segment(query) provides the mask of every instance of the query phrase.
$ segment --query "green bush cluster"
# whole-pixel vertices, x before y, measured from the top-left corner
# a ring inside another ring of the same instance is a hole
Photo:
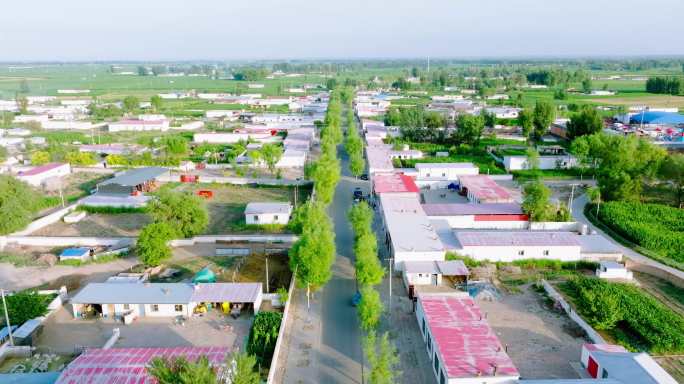
[[[261,366],[270,366],[270,362],[272,358],[282,319],[282,313],[278,312],[271,312],[263,311],[256,314],[249,336],[247,344],[247,353],[256,356],[257,360]]]
[[[91,214],[115,214],[138,213],[145,213],[147,208],[141,207],[124,207],[102,206],[92,206],[82,205],[78,207],[79,210],[84,211]]]
[[[580,314],[595,328],[606,331],[614,337],[617,342],[632,350],[645,350],[652,353],[684,353],[684,319],[652,297],[642,292],[637,286],[621,283],[613,283],[590,277],[579,276],[562,284],[561,288],[564,292],[572,297]]]
[[[620,235],[647,249],[655,252],[679,262],[684,262],[684,210],[658,204],[645,204],[637,202],[615,202],[602,203],[599,212],[599,219]]]

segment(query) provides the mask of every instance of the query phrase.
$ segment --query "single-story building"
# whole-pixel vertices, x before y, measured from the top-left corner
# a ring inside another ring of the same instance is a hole
[[[442,384],[483,384],[512,383],[519,379],[519,372],[506,352],[495,333],[488,324],[486,318],[473,299],[464,292],[449,294],[418,294],[416,316],[437,383]]]
[[[599,266],[596,271],[596,276],[600,278],[606,279],[610,279],[633,280],[633,272],[628,270],[624,265],[614,261],[610,261],[606,260],[599,263]]]
[[[568,169],[577,166],[578,162],[576,157],[568,154],[564,155],[560,155],[538,156],[538,168],[542,170],[557,169]],[[519,155],[503,156],[503,165],[507,171],[523,170],[530,169],[527,156]]]
[[[59,261],[70,260],[74,260],[85,261],[90,257],[90,253],[91,249],[86,247],[80,247],[76,248],[65,248],[59,256]]]
[[[88,348],[74,360],[68,364],[55,384],[93,383],[143,383],[148,384],[157,381],[149,375],[147,368],[152,360],[156,358],[174,359],[179,357],[183,357],[190,361],[195,361],[204,355],[211,365],[220,369],[225,368],[230,348],[220,347],[176,347],[174,348],[111,348],[107,349],[95,348]]]
[[[220,304],[225,303],[246,305],[253,308],[255,314],[259,310],[262,299],[262,283],[218,283],[198,284],[176,283],[108,283],[89,283],[71,299],[74,317],[78,318],[87,314],[100,315],[104,317],[118,317],[129,316],[133,318],[146,316],[157,317],[191,316],[198,305],[203,304]]]
[[[289,148],[286,148],[278,162],[276,164],[276,168],[302,168],[306,165],[307,153],[306,151]]]
[[[444,204],[422,204],[423,208],[428,217],[432,220],[441,219],[446,220],[451,228],[458,229],[523,229],[527,228],[529,221],[528,216],[524,214],[520,205],[516,203],[499,203],[467,204],[448,203]]]
[[[137,208],[144,207],[151,198],[151,197],[143,195],[109,195],[98,193],[97,193],[84,197],[81,201],[81,206],[102,207],[114,207]]]
[[[21,171],[17,174],[17,178],[33,186],[39,187],[47,180],[51,178],[59,178],[67,175],[71,173],[71,166],[67,163],[50,163],[44,165],[38,166],[26,171]]]
[[[602,344],[584,344],[581,353],[581,363],[591,377],[595,379],[614,379],[624,383],[657,384],[675,384],[678,382],[671,376],[650,356],[646,353],[633,353],[628,351],[623,347],[618,345]]]
[[[466,282],[469,274],[469,270],[461,260],[451,260],[447,261],[408,261],[404,262],[403,279],[405,286],[409,293],[409,297],[413,297],[415,285],[430,285],[437,286],[442,284],[444,276],[449,277],[456,277]]]
[[[393,193],[401,193],[412,194],[417,199],[417,195],[420,191],[414,180],[411,177],[401,173],[379,173],[374,176],[372,182],[374,194]]]
[[[38,317],[27,321],[22,325],[14,331],[12,333],[14,344],[19,346],[24,345],[33,346],[40,335],[43,329],[43,325],[44,317]]]
[[[130,170],[97,184],[97,192],[106,195],[133,195],[154,190],[157,186],[157,178],[168,173],[168,169],[159,167],[144,167]]]
[[[290,203],[282,202],[253,202],[246,205],[245,216],[247,225],[281,224],[288,224],[293,207]]]
[[[421,206],[417,193],[380,193],[380,206],[385,232],[385,236],[382,242],[387,248],[394,262],[395,270],[403,270],[404,261],[443,261],[445,257],[445,249],[430,221]]]
[[[532,231],[463,231],[457,230],[453,232],[454,238],[453,245],[446,248],[461,255],[472,257],[477,260],[483,260],[509,262],[524,259],[551,259],[563,261],[592,260],[618,260],[623,256],[618,249],[600,235],[582,235],[572,232]],[[451,244],[452,242],[444,240],[445,243]]]
[[[461,163],[417,163],[415,167],[418,173],[416,179],[416,183],[421,187],[428,186],[432,188],[446,188],[453,182],[458,182],[462,176],[479,174],[479,168],[472,163],[466,162]]]
[[[513,197],[509,190],[499,185],[490,177],[486,175],[469,175],[465,176],[461,176],[459,179],[461,194],[467,196],[469,201],[476,203],[513,203],[514,201]]]

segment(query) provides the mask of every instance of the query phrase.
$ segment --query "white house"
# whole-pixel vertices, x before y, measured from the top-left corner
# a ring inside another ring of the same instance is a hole
[[[45,123],[49,120],[49,116],[46,114],[42,115],[21,115],[15,116],[13,122],[16,123],[23,123],[36,122],[41,124],[41,125]]]
[[[512,107],[488,107],[484,109],[489,113],[493,114],[500,119],[514,119],[518,118],[519,113],[521,109]]]
[[[432,220],[445,220],[452,229],[499,229],[497,230],[527,229],[529,222],[529,217],[523,213],[520,205],[515,203],[493,203],[477,204],[467,203],[463,204],[455,203],[437,204],[423,204],[422,206],[428,217]]]
[[[276,168],[303,168],[305,165],[308,152],[289,148],[286,148],[278,162],[276,164]]]
[[[169,121],[165,119],[161,120],[151,120],[132,119],[128,120],[122,120],[117,122],[113,122],[108,124],[108,129],[110,132],[131,131],[167,131],[169,128]]]
[[[445,188],[453,182],[457,182],[462,176],[479,174],[479,168],[471,163],[466,162],[464,163],[417,163],[415,167],[418,173],[415,183],[422,187],[428,186],[432,188]]]
[[[225,119],[229,121],[237,121],[242,111],[236,110],[207,110],[204,115],[209,119],[216,119],[221,118]]]
[[[612,261],[601,261],[596,271],[597,277],[605,279],[610,279],[633,280],[633,272],[628,270],[625,265]]]
[[[678,382],[671,376],[650,356],[645,352],[635,353],[629,352],[623,347],[618,345],[602,344],[583,344],[581,352],[581,364],[586,369],[589,376],[595,379],[613,379],[623,383],[642,383],[665,384],[675,384]]]
[[[193,141],[196,143],[227,144],[232,144],[241,141],[247,141],[251,139],[260,141],[269,139],[273,136],[269,133],[258,134],[238,133],[197,133],[193,135]]]
[[[280,224],[284,225],[288,223],[293,209],[291,203],[277,202],[251,202],[253,203],[248,203],[245,209],[245,218],[248,225]]]
[[[568,169],[577,166],[578,162],[576,157],[568,154],[564,155],[538,156],[539,164],[538,168],[543,170],[554,169]],[[508,155],[503,157],[503,165],[507,171],[522,170],[529,169],[528,159],[527,156],[519,155]]]
[[[413,296],[413,287],[417,285],[430,285],[437,286],[442,284],[443,276],[458,276],[466,278],[470,274],[467,268],[461,260],[451,260],[449,261],[417,261],[413,262],[409,261],[404,262],[403,279],[405,285],[409,292],[410,296]]]
[[[437,384],[501,384],[516,383],[519,377],[519,372],[495,333],[488,324],[485,315],[471,297],[464,292],[446,294],[430,294],[422,293],[417,296],[416,317]]]
[[[71,166],[67,163],[51,163],[40,166],[38,166],[26,171],[20,171],[16,177],[20,180],[37,187],[41,186],[47,180],[51,178],[59,178],[67,175],[71,173]]]
[[[106,317],[174,317],[180,315],[190,317],[199,304],[208,304],[221,305],[222,303],[241,304],[252,307],[255,313],[259,311],[262,299],[262,283],[203,283],[199,284],[179,283],[89,283],[71,299],[73,315],[77,319],[88,313],[94,313]]]

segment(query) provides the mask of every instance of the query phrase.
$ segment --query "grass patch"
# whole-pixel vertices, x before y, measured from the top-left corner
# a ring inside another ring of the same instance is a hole
[[[23,255],[4,252],[0,252],[0,263],[6,263],[14,265],[16,267],[21,267],[40,266],[44,264],[38,262],[35,258],[30,255]]]

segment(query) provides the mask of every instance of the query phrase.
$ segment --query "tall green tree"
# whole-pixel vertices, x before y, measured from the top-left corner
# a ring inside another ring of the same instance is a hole
[[[232,369],[229,375],[229,382],[232,384],[260,384],[260,376],[256,369],[256,365],[257,361],[255,356],[244,353],[234,353],[231,360],[234,361],[234,365],[230,364],[228,366],[232,365]]]
[[[473,145],[477,145],[481,138],[485,123],[484,118],[480,115],[460,114],[456,121],[457,129],[455,133],[455,137],[458,142]]]
[[[591,78],[587,77],[582,81],[582,88],[584,93],[586,94],[590,94],[592,90],[592,83]]]
[[[51,297],[47,295],[41,295],[34,291],[23,291],[10,295],[6,295],[7,312],[11,325],[20,325],[31,319],[38,317],[43,316],[48,312],[47,308]],[[6,320],[5,313],[3,305],[0,305],[0,324],[5,324]]]
[[[376,335],[374,331],[370,331],[363,341],[365,354],[370,366],[368,384],[393,384],[400,378],[402,373],[399,369],[400,360],[398,352],[389,339],[389,333],[385,332],[380,339],[378,344]]]
[[[153,95],[150,100],[150,102],[155,112],[159,112],[161,109],[163,105],[163,99],[158,95]]]
[[[177,357],[173,359],[163,358],[156,358],[151,361],[147,368],[148,374],[156,379],[159,384],[217,384],[216,370],[211,365],[206,356],[201,356],[195,361],[190,361],[184,357]]]
[[[130,113],[131,113],[138,110],[139,106],[139,100],[137,97],[133,96],[126,96],[123,100],[123,108],[125,112]]]
[[[519,112],[518,118],[518,122],[522,130],[522,135],[526,138],[530,138],[534,126],[533,123],[533,112],[528,109],[524,109]]]
[[[275,167],[278,162],[282,156],[283,150],[281,146],[271,143],[267,143],[262,146],[260,153],[261,152],[262,157],[268,168],[270,173],[273,174],[275,173]]]
[[[158,222],[149,224],[142,229],[136,243],[136,253],[142,263],[148,266],[158,266],[164,261],[170,259],[172,255],[171,249],[167,244],[169,240],[173,239],[177,232],[167,222]]]
[[[677,200],[677,204],[680,208],[684,202],[684,154],[678,153],[673,153],[666,157],[660,166],[659,173],[661,177],[671,183]]]
[[[547,101],[537,101],[534,108],[533,113],[533,124],[534,128],[533,135],[536,140],[540,140],[543,135],[545,135],[549,127],[555,118],[555,108],[553,104]]]
[[[27,184],[9,175],[0,175],[0,234],[8,234],[23,228],[30,223],[34,215],[41,208],[40,203],[40,195]]]
[[[541,181],[537,180],[525,185],[523,193],[524,199],[522,205],[523,211],[529,216],[530,220],[535,222],[542,221],[550,221],[553,216],[553,212],[550,203],[551,192]]]
[[[209,220],[208,211],[204,202],[201,198],[192,194],[165,190],[158,193],[155,197],[148,205],[148,211],[153,218],[155,222],[167,223],[173,228],[175,228],[179,236],[186,237],[191,237],[200,233],[205,230]]]
[[[567,124],[567,128],[568,138],[572,140],[573,139],[580,136],[595,134],[601,131],[603,127],[603,121],[597,110],[591,106],[585,105],[581,107],[579,112],[572,115],[569,122]]]
[[[376,328],[380,320],[383,310],[383,305],[379,293],[371,286],[366,286],[361,288],[360,292],[361,294],[361,299],[357,308],[361,328],[367,332]]]

